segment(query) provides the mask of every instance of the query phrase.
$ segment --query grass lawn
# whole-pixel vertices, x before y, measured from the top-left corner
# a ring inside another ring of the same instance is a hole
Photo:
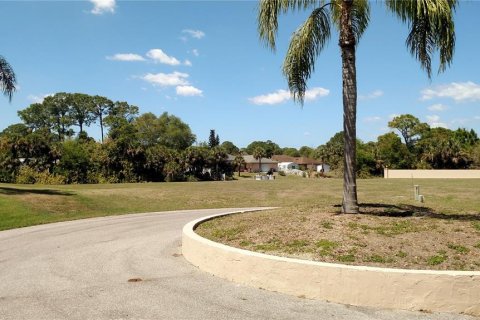
[[[308,259],[412,268],[422,267],[436,269],[457,269],[480,270],[480,180],[415,180],[414,184],[419,184],[426,201],[422,204],[414,201],[412,181],[408,179],[390,180],[378,179],[358,180],[358,189],[362,215],[339,215],[342,191],[342,181],[337,179],[309,179],[291,177],[278,177],[273,181],[255,181],[251,178],[241,178],[235,181],[214,182],[47,186],[0,184],[0,230],[52,222],[100,216],[140,212],[227,207],[276,206],[283,208],[267,212],[237,215],[212,221],[199,227],[198,232],[214,240],[247,249]]]

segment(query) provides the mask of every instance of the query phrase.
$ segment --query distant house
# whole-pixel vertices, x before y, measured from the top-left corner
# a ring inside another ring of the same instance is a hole
[[[303,170],[309,170],[309,169],[317,171],[317,166],[322,165],[323,165],[323,162],[312,158],[304,157],[293,157],[285,155],[275,155],[271,158],[279,162],[279,163],[286,162],[292,162],[298,164],[298,169]]]
[[[295,169],[299,169],[299,165],[297,163],[293,162],[279,162],[278,165],[278,171],[286,171]]]
[[[267,172],[271,170],[274,171],[278,171],[278,161],[268,158],[261,158],[261,168],[259,168],[259,160],[254,158],[252,155],[244,155],[243,157],[245,161],[245,171],[252,172]]]

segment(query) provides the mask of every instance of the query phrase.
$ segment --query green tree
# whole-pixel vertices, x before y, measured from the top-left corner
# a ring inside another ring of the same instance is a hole
[[[264,149],[265,153],[264,157],[270,158],[271,157],[275,154],[282,154],[282,150],[279,146],[279,145],[269,140],[265,141],[254,141],[251,143],[245,148],[245,152],[248,154],[253,154],[253,151],[258,147],[260,147]]]
[[[69,106],[69,114],[75,125],[79,127],[79,134],[83,134],[83,127],[88,126],[95,120],[94,107],[92,97],[86,94],[78,93],[71,94],[67,94],[67,103]]]
[[[393,169],[409,169],[412,165],[412,155],[409,151],[405,144],[403,144],[399,136],[392,132],[379,136],[377,139],[377,161],[379,161],[381,165]]]
[[[299,154],[304,157],[313,157],[313,152],[314,152],[313,148],[306,146],[302,146],[299,150]]]
[[[339,43],[342,60],[344,127],[345,136],[344,173],[344,184],[342,213],[358,213],[356,174],[356,117],[357,95],[356,64],[356,47],[369,22],[369,2],[365,0],[333,0],[329,2],[318,0],[260,0],[258,16],[258,29],[260,37],[270,48],[275,49],[279,15],[290,10],[314,9],[302,26],[295,31],[292,37],[283,66],[283,72],[287,79],[290,91],[295,101],[303,103],[307,86],[307,81],[313,73],[316,58],[330,38],[332,21],[339,31]],[[408,23],[410,30],[406,43],[409,50],[420,62],[422,68],[431,76],[431,56],[438,49],[440,54],[440,64],[439,71],[443,71],[452,62],[455,40],[453,13],[457,0],[388,0],[385,5],[404,22]]]
[[[92,111],[93,113],[96,117],[98,119],[101,130],[101,138],[102,144],[104,141],[104,122],[103,118],[108,115],[109,110],[113,107],[113,102],[110,100],[108,98],[96,95],[91,98],[92,100],[93,109]]]
[[[291,147],[287,147],[282,149],[282,154],[285,155],[293,157],[298,157],[300,156],[300,152],[295,148]]]
[[[59,140],[64,140],[66,136],[72,136],[74,131],[70,129],[74,122],[70,114],[70,108],[68,100],[69,94],[62,92],[54,94],[56,95],[46,97],[42,103],[47,113],[50,117],[50,123],[51,129],[57,133]]]
[[[259,161],[259,167],[258,172],[260,172],[262,171],[261,166],[261,159],[265,157],[267,153],[265,149],[259,146],[253,150],[252,155],[255,159]]]
[[[166,112],[165,112],[159,117],[157,117],[151,113],[144,114],[137,118],[133,123],[137,131],[137,136],[141,144],[147,146],[151,146],[157,144],[179,151],[184,150],[192,145],[195,140],[195,136],[191,131],[190,127],[179,118]]]
[[[2,56],[0,54],[0,89],[4,95],[8,97],[10,102],[11,101],[13,94],[13,93],[16,89],[16,77],[13,69],[6,59]]]
[[[245,166],[246,163],[244,158],[242,154],[241,153],[237,153],[233,161],[234,166],[237,168],[238,172],[238,176],[240,177],[241,173],[241,168]]]
[[[232,154],[236,154],[239,152],[239,148],[236,146],[230,141],[224,141],[220,146],[229,154],[234,155]]]
[[[405,114],[398,116],[394,117],[388,124],[389,127],[393,129],[397,129],[401,134],[407,147],[411,151],[413,151],[413,148],[416,142],[422,133],[429,129],[429,127],[426,123],[421,123],[419,119],[410,114]]]
[[[53,125],[52,120],[52,116],[49,111],[45,104],[41,103],[35,103],[30,105],[30,106],[23,110],[18,111],[18,114],[21,120],[30,128],[34,130],[44,128],[51,130]]]
[[[213,148],[220,145],[220,139],[218,134],[216,134],[214,129],[211,129],[209,134],[209,138],[208,143],[209,148]]]

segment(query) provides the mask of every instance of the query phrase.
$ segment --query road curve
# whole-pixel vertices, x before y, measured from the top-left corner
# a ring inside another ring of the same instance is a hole
[[[367,319],[475,319],[461,315],[418,313],[360,308],[298,298],[239,285],[211,276],[198,270],[181,257],[181,232],[183,225],[189,221],[203,216],[232,211],[237,209],[212,209],[138,214],[79,220],[11,230],[0,232],[0,319],[158,319]]]

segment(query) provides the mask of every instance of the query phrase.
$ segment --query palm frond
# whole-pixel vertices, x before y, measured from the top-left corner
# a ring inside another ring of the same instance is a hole
[[[367,28],[370,20],[370,5],[368,0],[354,0],[352,7],[352,11],[351,15],[352,19],[352,25],[353,31],[355,36],[356,44],[358,44],[360,39],[364,32]],[[341,8],[342,7],[341,2],[344,0],[332,0],[332,15],[334,23],[338,30],[340,30]]]
[[[437,51],[439,51],[440,64],[438,72],[443,72],[446,68],[452,62],[455,44],[455,36],[453,16],[454,11],[457,4],[457,0],[388,0],[386,3],[388,8],[394,12],[403,22],[409,24],[410,32],[406,41],[407,46],[411,53],[420,63],[422,67],[431,78],[431,65],[432,55]]]
[[[305,9],[317,6],[323,4],[325,0],[261,0],[259,4],[258,15],[257,19],[258,23],[258,32],[261,40],[264,41],[267,46],[273,50],[275,50],[276,44],[276,36],[278,29],[278,17],[281,13],[285,13],[290,10],[292,11]]]
[[[11,66],[6,60],[3,56],[0,56],[0,89],[3,93],[4,95],[8,97],[10,101],[11,101],[13,93],[16,89],[15,84],[16,86],[16,77],[12,67]]]
[[[324,47],[330,36],[330,22],[329,13],[324,6],[314,10],[301,27],[293,34],[283,65],[283,72],[287,79],[289,88],[294,100],[303,104],[306,88],[306,84],[311,75],[314,71],[314,67],[315,59]]]

